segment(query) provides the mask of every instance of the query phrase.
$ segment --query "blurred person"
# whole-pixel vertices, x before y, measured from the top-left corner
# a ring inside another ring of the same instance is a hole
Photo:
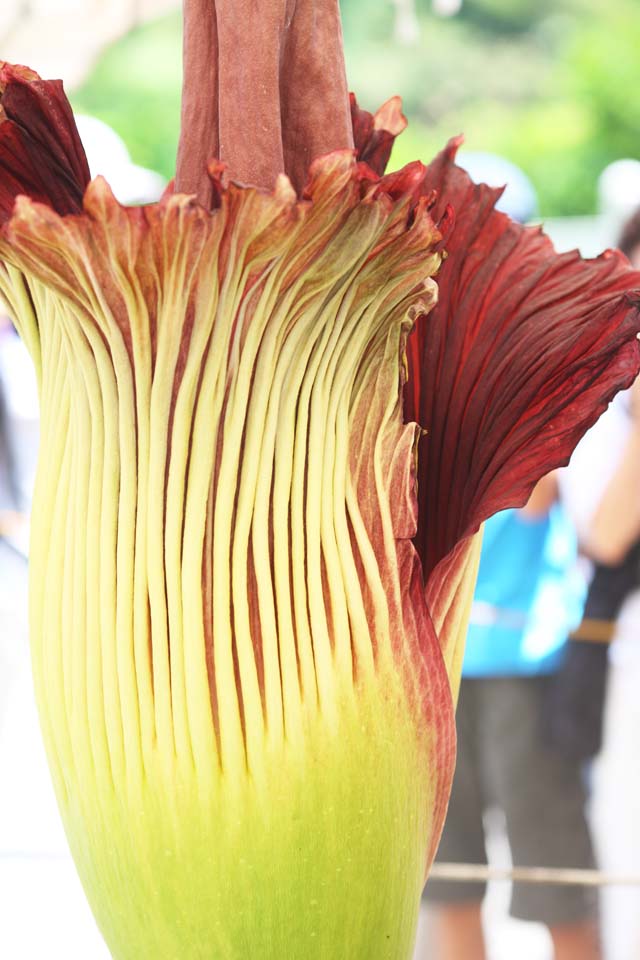
[[[610,644],[602,748],[595,765],[593,781],[593,825],[599,864],[605,872],[640,875],[640,696],[640,562],[638,548],[640,540],[640,380],[613,404],[580,443],[563,480],[565,498],[572,511],[584,549],[597,563],[596,578],[600,569],[619,570],[627,583],[627,593],[621,600]],[[601,897],[607,960],[636,960],[640,955],[640,891],[639,887],[617,888],[604,886]]]
[[[603,624],[610,636],[601,750],[594,767],[592,821],[599,866],[606,872],[640,876],[640,696],[640,483],[640,378],[628,392],[619,395],[579,444],[562,478],[563,496],[575,522],[583,551],[596,562],[590,590],[603,609]],[[604,886],[601,891],[602,926],[606,960],[637,960],[640,956],[640,889],[636,886]],[[627,221],[620,234],[619,247],[635,268],[640,268],[640,207]]]
[[[640,207],[638,207],[625,223],[621,232],[618,244],[619,249],[626,255],[633,267],[640,270]]]
[[[629,252],[624,246],[624,239],[620,236],[629,223],[629,219],[640,204],[640,160],[631,158],[621,158],[607,165],[598,178],[597,188],[599,213],[605,225],[610,244],[618,245],[628,256]]]
[[[585,812],[586,798],[580,763],[570,762],[542,738],[542,720],[550,678],[560,664],[569,627],[579,618],[584,590],[582,578],[575,582],[572,575],[576,556],[575,534],[557,501],[557,474],[552,474],[541,480],[524,509],[504,511],[487,521],[468,636],[457,717],[458,757],[451,799],[437,860],[487,864],[483,816],[489,807],[498,806],[505,814],[507,836],[514,865],[589,868],[595,862]],[[555,960],[598,960],[597,895],[586,887],[514,884],[510,910],[512,917],[546,924],[552,940]],[[482,884],[430,880],[423,895],[428,905],[430,952],[416,952],[416,960],[486,960],[481,911],[485,888]]]
[[[637,585],[640,560],[640,537],[615,564],[608,556],[602,563],[589,547],[583,502],[584,494],[576,497],[576,484],[583,490],[586,483],[587,517],[594,511],[591,479],[593,466],[590,460],[596,457],[597,437],[612,429],[617,434],[621,423],[623,433],[628,426],[629,401],[620,398],[595,432],[595,440],[587,440],[568,471],[561,472],[561,491],[567,501],[565,505],[570,513],[575,513],[572,504],[577,503],[577,518],[583,534],[582,551],[591,554],[594,561],[585,605],[583,621],[573,633],[561,670],[557,673],[545,717],[546,736],[567,754],[586,762],[592,760],[602,747],[603,715],[608,665],[608,645],[614,637],[616,620],[624,602]],[[622,225],[618,246],[634,267],[640,268],[640,207]],[[618,190],[621,208],[624,195],[628,208],[629,196],[623,188],[628,185],[629,169],[634,172],[640,188],[640,161],[620,161],[609,166],[608,171],[623,167],[627,174],[620,183],[612,179],[609,183],[610,192]],[[602,481],[594,487],[596,495],[600,495]],[[580,469],[588,470],[584,477],[580,477]],[[619,552],[616,544],[612,543],[614,553]]]

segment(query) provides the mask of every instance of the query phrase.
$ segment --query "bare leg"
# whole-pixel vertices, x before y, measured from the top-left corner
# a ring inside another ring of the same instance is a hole
[[[424,925],[424,935],[420,938],[413,960],[486,960],[486,955],[481,916],[481,901],[474,901],[462,904],[429,904]]]
[[[588,921],[578,923],[554,926],[549,928],[554,950],[554,960],[601,960],[600,940],[596,924]]]

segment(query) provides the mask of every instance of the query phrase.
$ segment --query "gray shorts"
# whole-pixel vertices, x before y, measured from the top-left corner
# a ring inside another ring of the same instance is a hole
[[[437,857],[439,861],[487,864],[482,816],[487,807],[498,806],[504,813],[513,862],[517,866],[591,868],[594,864],[592,847],[585,815],[585,790],[580,766],[566,760],[540,740],[541,717],[548,680],[544,677],[492,678],[463,679],[457,713],[458,757],[448,814]],[[510,913],[514,917],[553,926],[597,917],[597,894],[592,887],[513,884]],[[424,895],[428,901],[454,903],[482,900],[485,891],[484,884],[435,880],[428,882]]]

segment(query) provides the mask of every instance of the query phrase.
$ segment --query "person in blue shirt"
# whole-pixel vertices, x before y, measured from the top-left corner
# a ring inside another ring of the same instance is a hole
[[[529,676],[551,673],[560,665],[568,632],[579,622],[584,599],[584,579],[574,568],[576,557],[575,532],[563,509],[556,502],[544,516],[532,516],[525,511],[506,510],[490,518],[485,524],[481,558],[465,653],[463,672],[466,677],[499,676]]]
[[[483,864],[487,862],[483,816],[489,807],[502,808],[514,866],[592,868],[593,852],[584,810],[586,798],[580,763],[570,761],[543,737],[543,716],[550,680],[561,663],[567,635],[579,621],[584,597],[584,581],[574,570],[577,552],[575,533],[557,501],[557,479],[554,473],[540,481],[525,509],[504,511],[487,521],[465,655],[457,716],[458,758],[450,806],[438,854],[440,861]],[[513,917],[547,924],[553,944],[555,960],[600,960],[596,893],[588,887],[514,884],[510,911]],[[480,913],[485,890],[481,884],[434,880],[428,882],[424,897],[430,903],[429,960],[485,960],[486,952]],[[417,952],[416,960],[428,955]]]

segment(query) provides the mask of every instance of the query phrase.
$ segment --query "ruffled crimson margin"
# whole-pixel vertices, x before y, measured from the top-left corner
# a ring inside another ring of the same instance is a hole
[[[424,169],[414,165],[413,198],[428,197],[433,219],[441,224],[447,256],[438,277],[439,299],[434,311],[418,318],[407,344],[408,377],[404,397],[405,416],[424,427],[418,455],[418,530],[415,543],[422,561],[428,604],[452,678],[459,668],[464,634],[460,607],[466,602],[465,573],[478,553],[472,537],[484,520],[500,510],[524,504],[537,480],[548,471],[566,463],[581,436],[593,424],[616,393],[632,383],[640,368],[640,276],[616,250],[585,261],[575,252],[558,255],[542,230],[522,227],[494,209],[501,191],[474,182],[454,162],[462,138],[456,138]],[[400,124],[385,121],[386,106],[373,117],[351,102],[358,157],[381,174]],[[455,221],[448,214],[446,231],[441,220],[454,207]],[[409,170],[400,173],[406,189]]]
[[[89,168],[69,103],[64,93],[61,81],[44,81],[26,67],[14,66],[0,61],[0,226],[10,218],[17,195],[24,194],[36,201],[48,204],[59,214],[78,213],[82,210],[82,198],[90,180]]]

